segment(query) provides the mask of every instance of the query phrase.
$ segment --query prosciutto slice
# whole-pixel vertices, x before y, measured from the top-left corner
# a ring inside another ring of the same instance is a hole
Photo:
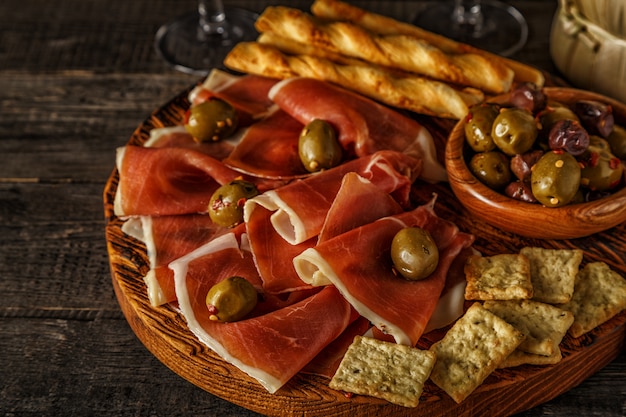
[[[198,339],[221,357],[255,379],[270,393],[274,393],[296,374],[332,341],[340,335],[356,317],[351,307],[332,285],[319,290],[299,292],[281,304],[277,298],[263,296],[250,317],[240,321],[229,323],[210,321],[205,302],[206,295],[211,286],[235,272],[254,282],[254,277],[242,275],[247,271],[255,270],[251,257],[244,254],[228,262],[234,270],[224,273],[214,267],[213,263],[204,261],[204,248],[199,249],[172,263],[170,267],[174,270],[177,296],[180,309],[190,330]],[[216,240],[232,240],[228,234]],[[297,295],[307,295],[303,299]]]
[[[307,176],[308,172],[304,168],[298,153],[298,141],[303,125],[282,110],[278,110],[246,129],[235,149],[223,162],[234,169],[246,174],[260,177],[282,179],[288,179]]]
[[[219,98],[229,103],[237,110],[239,117],[239,124],[242,126],[249,126],[253,121],[264,117],[267,113],[274,105],[269,97],[269,91],[279,80],[250,74],[246,75],[234,75],[214,68],[204,81],[189,92],[189,100],[192,105],[198,104],[207,100],[213,97]]]
[[[192,149],[182,148],[150,148],[128,145],[117,150],[117,168],[120,176],[114,203],[115,214],[119,217],[145,215],[175,215],[197,213],[205,213],[212,194],[218,187],[242,176],[240,172],[231,169],[215,158]],[[278,182],[260,180],[253,178],[244,178],[255,183],[261,192],[269,188],[274,188]]]
[[[402,206],[387,193],[366,179],[353,172],[349,172],[342,179],[341,186],[328,212],[318,238],[319,243],[380,218],[403,212]]]
[[[147,292],[151,305],[158,306],[176,300],[173,271],[168,267],[169,263],[227,233],[233,233],[238,239],[245,230],[243,224],[234,229],[225,228],[214,224],[208,215],[192,214],[191,215],[169,216],[139,216],[128,219],[121,228],[123,232],[139,240],[145,244],[150,268],[144,277],[147,288]]]
[[[251,249],[256,266],[263,282],[263,291],[272,294],[280,294],[299,290],[310,289],[311,285],[302,281],[294,269],[292,259],[306,249],[314,246],[316,242],[314,238],[293,246],[284,240],[276,231],[271,224],[271,212],[263,207],[257,207],[245,223],[250,242]]]
[[[359,157],[371,154],[380,150],[394,150],[423,159],[424,167],[420,178],[430,182],[447,181],[446,170],[438,160],[433,139],[429,131],[414,120],[409,118],[394,110],[365,97],[324,81],[308,78],[289,78],[278,83],[269,91],[269,97],[280,107],[305,125],[315,119],[327,120],[338,132],[338,138],[343,148]]]
[[[411,185],[421,170],[421,161],[395,151],[381,151],[374,154],[347,162],[337,167],[310,176],[304,179],[298,179],[282,187],[268,191],[246,202],[244,209],[244,220],[247,221],[256,207],[261,206],[273,212],[271,221],[277,233],[292,245],[297,245],[319,234],[323,226],[327,214],[338,192],[345,174],[349,172],[355,172],[385,192],[392,194],[401,205],[408,205]]]
[[[231,141],[224,140],[216,142],[213,141],[200,143],[194,140],[193,136],[187,132],[184,126],[169,126],[171,127],[156,128],[151,130],[149,139],[144,144],[145,147],[161,148],[169,147],[186,148],[198,151],[219,160],[226,158],[233,150],[235,146]]]
[[[335,237],[307,250],[294,259],[294,267],[304,282],[311,282],[314,276],[321,282],[320,274],[336,287],[358,312],[384,333],[391,335],[398,344],[415,345],[425,329],[437,304],[440,295],[445,285],[447,273],[456,256],[473,242],[473,237],[459,231],[455,225],[435,215],[434,200],[430,203],[399,215],[384,218]],[[419,226],[429,231],[440,251],[439,267],[428,277],[419,281],[409,281],[398,277],[393,273],[389,251],[393,237],[401,228]]]

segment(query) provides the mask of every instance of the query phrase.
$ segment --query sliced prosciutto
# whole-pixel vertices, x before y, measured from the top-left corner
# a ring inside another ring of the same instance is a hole
[[[284,240],[276,231],[271,223],[272,212],[259,205],[250,215],[245,224],[254,260],[263,283],[263,291],[272,294],[281,294],[299,290],[310,289],[311,285],[302,281],[294,269],[292,259],[306,249],[315,246],[316,239],[312,238],[299,244],[293,245]]]
[[[223,162],[234,169],[246,174],[266,178],[289,179],[308,175],[299,157],[298,150],[298,141],[303,125],[288,114],[281,110],[276,111],[246,129],[235,149]]]
[[[250,238],[252,252],[266,292],[275,294],[310,288],[311,284],[302,281],[294,268],[292,260],[306,249],[313,247],[320,242],[347,231],[380,218],[402,212],[402,207],[387,193],[354,172],[349,172],[343,177],[340,188],[328,212],[319,236],[311,238],[301,243],[293,245],[288,242],[279,235],[271,223],[272,212],[261,206],[257,206],[252,212],[246,222],[247,233]],[[367,204],[362,203],[367,200]]]
[[[404,210],[401,205],[386,192],[366,179],[353,172],[349,172],[343,178],[339,189],[327,214],[322,228],[318,237],[318,243],[322,242],[357,227],[374,221],[380,218],[400,213]]]
[[[281,305],[271,296],[262,296],[251,316],[237,322],[223,323],[210,320],[205,302],[206,294],[215,283],[227,278],[231,274],[255,270],[251,259],[246,256],[237,257],[228,265],[234,269],[225,273],[215,268],[212,262],[205,262],[202,248],[170,264],[175,274],[176,292],[179,306],[189,328],[199,340],[225,360],[257,380],[268,391],[273,394],[303,368],[331,342],[343,333],[356,316],[350,306],[332,285],[315,292],[307,291],[295,294],[306,294],[306,298],[291,297]],[[243,276],[247,279],[254,280],[251,276]]]
[[[204,82],[190,91],[189,96],[189,101],[194,105],[205,101],[213,97],[221,99],[228,102],[237,110],[239,117],[239,122],[241,126],[248,126],[255,120],[264,117],[271,108],[273,104],[269,97],[269,91],[279,80],[255,75],[234,75],[214,68]]]
[[[331,169],[320,172],[303,179],[298,179],[282,187],[268,191],[246,202],[244,209],[244,218],[247,222],[256,206],[261,206],[273,212],[271,221],[278,234],[291,244],[296,245],[318,235],[322,228],[327,214],[340,188],[344,175],[350,172],[355,172],[395,198],[401,205],[408,205],[411,185],[421,170],[421,160],[393,151],[381,151],[371,155],[353,160]]]
[[[430,132],[416,121],[370,99],[330,83],[310,78],[290,78],[277,83],[270,91],[269,96],[277,105],[305,125],[315,119],[321,119],[330,123],[338,133],[338,139],[344,149],[358,157],[368,155],[380,150],[394,150],[423,159],[424,167],[420,178],[430,182],[447,181],[447,175],[445,169],[437,158],[435,146]]]
[[[173,126],[169,127],[157,128],[151,130],[149,139],[144,144],[145,147],[161,148],[169,147],[186,148],[198,151],[219,160],[226,158],[232,152],[235,147],[230,141],[224,140],[220,141],[198,142],[194,139],[192,135],[187,132],[184,126]]]
[[[207,215],[192,214],[176,216],[139,216],[128,219],[122,227],[122,231],[144,243],[146,247],[150,269],[144,277],[150,302],[154,307],[176,300],[173,271],[168,267],[169,263],[212,241],[216,238],[227,233],[233,233],[238,240],[246,227],[242,224],[236,228],[231,229],[216,225]],[[217,244],[214,249],[221,249]]]
[[[451,264],[461,251],[472,244],[474,237],[459,231],[455,225],[435,215],[433,202],[398,215],[384,218],[335,237],[307,250],[294,259],[294,266],[304,282],[311,282],[313,275],[320,282],[320,275],[324,275],[328,281],[336,286],[343,295],[358,312],[384,333],[391,335],[398,344],[415,345],[423,333],[431,317],[446,282],[446,277]],[[437,268],[429,277],[418,281],[411,281],[398,277],[393,273],[390,252],[391,240],[402,227],[419,226],[429,231],[439,248],[440,256]]]
[[[218,187],[239,177],[243,174],[228,167],[218,160],[206,154],[188,148],[149,148],[129,145],[118,149],[117,156],[117,167],[119,174],[119,181],[114,203],[114,212],[118,217],[144,215],[172,215],[196,213],[205,213],[212,194]],[[256,183],[260,190],[271,188],[277,184],[245,178]]]

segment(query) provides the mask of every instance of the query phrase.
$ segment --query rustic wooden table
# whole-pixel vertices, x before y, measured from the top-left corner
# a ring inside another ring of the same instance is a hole
[[[0,412],[1,416],[60,415],[171,416],[178,415],[243,416],[257,415],[201,390],[169,370],[150,354],[132,332],[119,307],[112,288],[104,234],[102,195],[104,185],[114,166],[114,148],[125,144],[133,130],[152,110],[197,81],[197,77],[175,72],[159,59],[153,48],[153,37],[159,25],[195,7],[194,1],[157,0],[145,1],[105,0],[3,0],[0,5],[0,294]],[[626,415],[626,354],[622,353],[616,360],[572,390],[521,415],[528,416],[569,416],[573,415],[620,416]],[[530,42],[515,58],[556,74],[548,52],[548,39],[551,19],[557,5],[555,0],[513,1],[530,21]],[[409,20],[419,6],[418,2],[400,1],[390,2],[358,1],[359,6]],[[265,4],[281,2],[235,1],[231,2],[260,12]],[[308,8],[310,1],[281,1],[285,4]]]

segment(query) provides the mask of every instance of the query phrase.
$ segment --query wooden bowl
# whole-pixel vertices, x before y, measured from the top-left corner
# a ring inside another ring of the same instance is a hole
[[[626,221],[626,187],[604,198],[592,202],[576,204],[555,208],[549,208],[542,205],[523,202],[508,197],[487,187],[474,176],[469,169],[465,159],[465,147],[464,120],[460,120],[451,131],[445,150],[445,162],[451,188],[458,199],[472,215],[504,231],[515,233],[526,237],[546,239],[567,239],[583,237],[611,228]],[[616,124],[626,125],[626,105],[617,101],[592,92],[567,88],[547,87],[543,89],[549,98],[567,104],[572,104],[581,99],[599,100],[612,106]],[[503,104],[507,101],[507,97],[501,96],[492,100]]]

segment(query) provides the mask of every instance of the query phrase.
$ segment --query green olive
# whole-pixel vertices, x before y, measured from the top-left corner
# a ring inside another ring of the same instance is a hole
[[[211,99],[191,107],[185,125],[185,129],[199,142],[218,141],[232,135],[238,127],[238,116],[236,110],[230,104],[223,100],[215,98]]]
[[[209,215],[212,221],[217,224],[224,227],[231,227],[235,226],[243,221],[243,207],[247,199],[252,198],[258,194],[258,190],[254,184],[243,180],[235,180],[218,188],[213,194],[210,200],[208,209]]]
[[[214,321],[231,322],[240,320],[250,313],[256,306],[258,299],[257,291],[249,281],[244,278],[238,276],[234,276],[223,280],[211,287],[206,297],[206,304],[210,315],[209,319]]]
[[[492,189],[497,190],[504,188],[510,182],[512,177],[509,159],[502,153],[498,151],[492,151],[475,154],[470,161],[470,170],[480,181]]]
[[[576,159],[570,154],[566,152],[556,152],[552,151],[544,154],[535,165],[533,168],[531,178],[531,185],[533,194],[538,201],[547,207],[559,207],[567,204],[573,200],[579,188],[581,180],[581,169]]]
[[[391,256],[394,268],[404,278],[410,280],[420,280],[425,278],[432,274],[438,265],[439,259],[439,253],[438,248],[429,232],[419,227],[409,227],[401,229],[394,237],[391,246]]]
[[[499,106],[492,104],[479,104],[471,107],[467,116],[464,128],[467,144],[476,152],[485,152],[493,150],[496,146],[491,135],[493,122],[499,113]]]
[[[550,131],[559,120],[570,120],[579,121],[578,116],[569,108],[563,104],[558,102],[550,101],[545,109],[538,114],[538,119],[541,126],[541,130],[546,133]]]
[[[621,183],[623,171],[623,166],[619,158],[612,154],[610,148],[605,145],[605,140],[595,141],[596,145],[590,145],[585,153],[580,159],[584,166],[581,172],[581,185],[593,191],[608,191],[615,188]]]
[[[621,159],[626,159],[626,128],[618,125],[614,125],[612,131],[608,136],[607,140],[611,148],[612,153],[616,156]]]
[[[336,137],[336,133],[330,124],[324,120],[316,119],[306,125],[303,129],[299,137],[298,148],[299,156],[306,170],[310,172],[315,172],[331,168],[338,165],[341,161],[342,157],[342,149]]]
[[[590,137],[589,146],[596,149],[597,150],[602,150],[607,152],[611,152],[613,150],[612,149],[608,141],[608,140],[596,135],[590,135]]]
[[[531,149],[538,135],[538,127],[534,117],[528,110],[520,108],[503,108],[494,121],[491,135],[496,145],[501,151],[510,156],[517,154],[523,154]]]

